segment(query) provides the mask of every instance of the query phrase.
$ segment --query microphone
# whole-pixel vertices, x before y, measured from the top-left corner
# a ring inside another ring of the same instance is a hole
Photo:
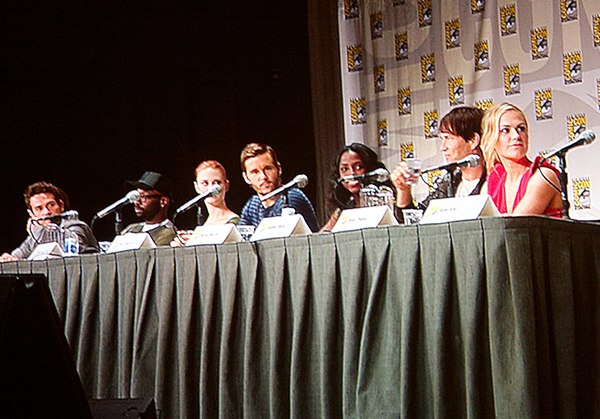
[[[39,217],[32,219],[33,222],[37,222],[47,220],[56,219],[54,220],[63,219],[78,219],[79,215],[78,211],[74,210],[69,210],[56,215],[51,215]]]
[[[432,167],[422,170],[421,173],[425,173],[438,170],[446,170],[448,171],[457,167],[466,167],[464,168],[474,167],[478,166],[481,160],[480,156],[476,154],[470,154],[465,157],[455,162],[437,166]]]
[[[198,195],[192,199],[188,201],[179,207],[175,212],[174,217],[175,217],[181,213],[186,211],[190,208],[198,204],[203,200],[209,197],[216,195],[220,193],[222,189],[220,185],[216,184],[212,184],[204,193]]]
[[[284,192],[285,192],[294,187],[303,188],[308,184],[308,178],[305,174],[300,174],[296,176],[291,181],[276,189],[265,195],[260,198],[261,202],[272,198]]]
[[[97,213],[93,218],[102,218],[111,213],[119,209],[128,204],[133,203],[140,198],[140,194],[135,190],[131,190],[133,191],[128,192],[124,197],[110,205],[105,208]]]
[[[576,136],[574,140],[563,145],[557,149],[546,154],[542,157],[546,160],[556,155],[565,153],[571,149],[578,146],[592,143],[595,140],[596,136],[595,132],[591,130],[585,130]]]
[[[337,181],[339,182],[353,180],[357,180],[372,179],[372,180],[380,183],[385,182],[389,179],[390,174],[388,170],[384,168],[379,168],[367,173],[359,175],[351,175],[342,177]]]

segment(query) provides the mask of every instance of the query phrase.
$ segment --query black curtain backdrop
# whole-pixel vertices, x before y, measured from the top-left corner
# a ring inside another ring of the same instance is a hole
[[[25,236],[26,213],[21,194],[27,185],[38,180],[50,181],[66,190],[83,220],[89,222],[94,213],[125,194],[124,181],[138,178],[145,169],[170,173],[175,184],[175,206],[194,196],[193,169],[203,159],[217,159],[227,167],[232,186],[227,200],[233,210],[239,211],[252,192],[240,177],[239,152],[247,142],[257,140],[269,143],[278,150],[284,169],[284,182],[299,173],[306,173],[311,180],[306,192],[314,203],[316,196],[316,166],[311,104],[306,4],[269,1],[212,3],[184,1],[184,2],[135,5],[116,2],[101,5],[81,4],[71,1],[55,3],[5,2],[1,7],[0,37],[3,49],[1,92],[7,111],[1,119],[2,152],[0,201],[1,231],[0,251],[11,251]],[[114,218],[110,216],[97,222],[94,230],[100,240],[112,240]],[[195,217],[191,212],[177,218],[181,227],[192,227]],[[135,220],[134,212],[129,208],[124,212],[125,224]]]

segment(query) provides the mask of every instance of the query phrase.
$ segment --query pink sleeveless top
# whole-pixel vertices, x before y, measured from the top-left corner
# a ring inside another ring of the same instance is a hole
[[[496,163],[488,177],[488,193],[497,207],[500,213],[507,213],[506,199],[504,186],[506,181],[506,173],[505,169],[501,163]],[[515,208],[522,199],[525,194],[528,183],[540,164],[541,156],[537,156],[534,162],[529,161],[529,169],[522,177],[512,207]],[[549,216],[558,217],[562,217],[562,208],[558,209],[546,209],[543,214]],[[560,177],[560,172],[552,165],[544,161],[541,166],[551,168]]]

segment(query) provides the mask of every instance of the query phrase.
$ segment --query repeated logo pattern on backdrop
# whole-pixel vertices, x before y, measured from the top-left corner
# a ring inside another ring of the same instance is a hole
[[[522,1],[450,0],[338,0],[344,110],[345,142],[363,142],[378,151],[383,161],[392,169],[403,157],[412,156],[438,163],[442,162],[437,134],[439,119],[454,106],[471,105],[486,109],[498,102],[509,101],[521,107],[528,117],[530,128],[530,158],[573,140],[584,130],[591,129],[600,135],[600,0],[526,0]],[[600,155],[600,140],[590,145],[574,149],[567,154],[570,185],[569,198],[574,209],[600,208],[600,165],[594,163]]]

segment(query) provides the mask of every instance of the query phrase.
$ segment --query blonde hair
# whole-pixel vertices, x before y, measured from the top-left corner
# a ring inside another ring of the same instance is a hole
[[[486,111],[482,120],[482,131],[481,146],[488,173],[493,168],[495,164],[501,162],[495,148],[499,138],[500,130],[499,123],[502,116],[508,111],[515,111],[521,114],[527,125],[527,119],[523,111],[517,106],[507,102],[503,102],[493,106]]]
[[[246,172],[245,162],[249,159],[263,154],[268,154],[272,157],[273,163],[277,166],[279,166],[279,162],[276,153],[274,149],[268,145],[260,143],[250,143],[245,146],[240,155],[240,161],[242,172]]]

